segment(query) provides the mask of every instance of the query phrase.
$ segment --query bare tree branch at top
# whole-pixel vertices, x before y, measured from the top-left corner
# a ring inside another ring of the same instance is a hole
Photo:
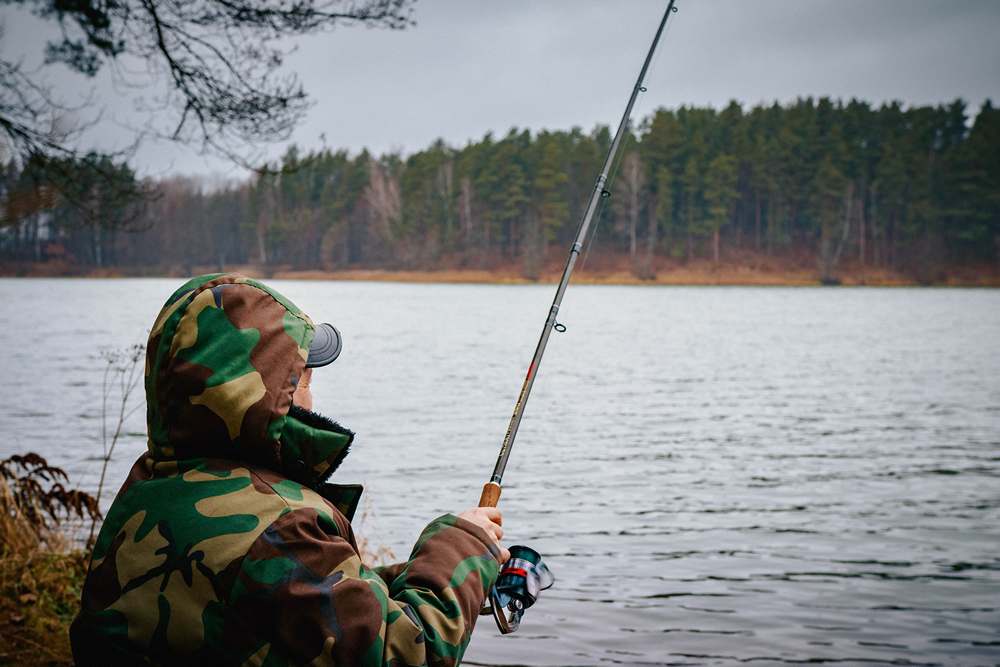
[[[286,140],[310,104],[298,77],[282,68],[288,51],[287,38],[317,33],[339,26],[357,25],[401,29],[411,24],[411,0],[0,0],[2,4],[30,9],[36,16],[56,22],[62,34],[45,46],[45,65],[61,64],[82,75],[92,77],[108,66],[123,77],[121,63],[139,61],[167,82],[162,116],[167,122],[159,132],[174,141],[193,144],[247,165],[255,143]],[[14,62],[0,61],[0,131],[21,158],[39,154],[76,154],[68,133],[53,127],[53,112],[61,109],[43,87]],[[129,85],[153,85],[150,81],[142,83],[127,81]]]

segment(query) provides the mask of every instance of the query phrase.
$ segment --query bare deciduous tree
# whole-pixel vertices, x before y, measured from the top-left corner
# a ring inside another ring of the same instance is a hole
[[[619,215],[623,216],[623,221],[628,231],[630,260],[635,264],[637,249],[637,227],[641,209],[641,195],[645,186],[645,175],[638,151],[632,151],[624,155],[617,185],[618,194],[616,198]]]
[[[160,116],[165,121],[160,132],[172,140],[196,144],[248,165],[254,154],[250,148],[255,142],[284,140],[308,108],[308,97],[297,77],[282,68],[292,38],[320,32],[342,25],[360,24],[397,29],[409,26],[412,0],[120,0],[109,2],[99,0],[4,0],[8,6],[20,7],[58,24],[61,36],[45,45],[45,66],[61,64],[88,78],[107,67],[128,86],[167,85]],[[65,133],[60,133],[53,120],[61,107],[37,78],[38,73],[27,74],[17,62],[0,61],[0,130],[19,155],[76,154]],[[123,66],[137,61],[145,64],[152,77]]]
[[[369,161],[369,182],[364,191],[364,197],[372,213],[374,230],[377,236],[384,241],[391,242],[394,238],[394,226],[399,220],[402,208],[402,200],[398,179],[374,158]]]

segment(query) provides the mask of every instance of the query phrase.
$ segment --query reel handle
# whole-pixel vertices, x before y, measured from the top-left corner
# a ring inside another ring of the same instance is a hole
[[[497,507],[501,492],[501,486],[495,482],[491,481],[484,485],[478,507]]]

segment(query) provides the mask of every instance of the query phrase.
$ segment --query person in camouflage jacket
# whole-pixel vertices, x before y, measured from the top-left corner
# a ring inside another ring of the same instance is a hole
[[[424,528],[407,562],[373,569],[362,563],[350,522],[362,488],[325,482],[347,454],[354,433],[296,403],[316,325],[290,301],[263,284],[241,276],[220,274],[194,278],[169,297],[149,335],[145,372],[149,450],[136,462],[103,521],[83,591],[82,607],[70,630],[74,657],[79,665],[151,664],[332,665],[457,665],[463,656],[485,597],[507,552],[500,545],[499,512],[483,510],[439,517]]]

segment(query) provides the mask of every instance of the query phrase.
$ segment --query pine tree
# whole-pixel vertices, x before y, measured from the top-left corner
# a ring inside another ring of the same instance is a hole
[[[712,235],[713,260],[717,266],[720,260],[720,236],[722,227],[730,220],[733,204],[737,194],[736,185],[737,175],[735,158],[730,155],[722,154],[717,156],[709,163],[706,176],[704,197],[706,205],[707,223]]]

